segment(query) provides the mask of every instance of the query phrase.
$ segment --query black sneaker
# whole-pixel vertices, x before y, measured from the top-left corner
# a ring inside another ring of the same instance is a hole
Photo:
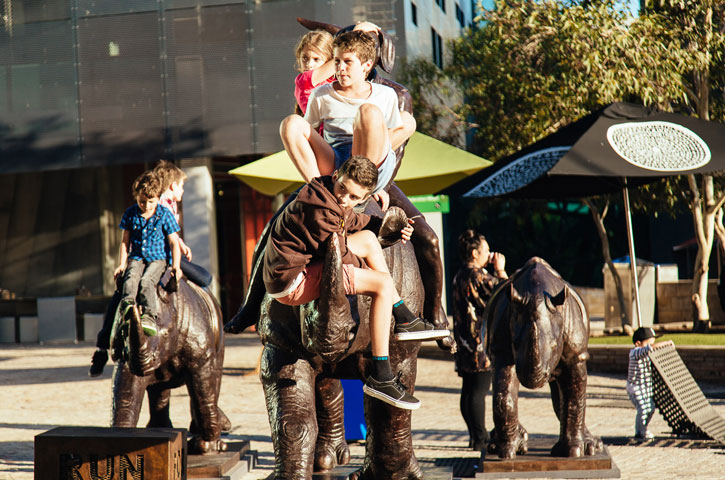
[[[151,315],[147,314],[143,314],[141,317],[141,326],[145,335],[149,337],[155,336],[158,332],[155,318]]]
[[[95,377],[99,376],[103,373],[104,367],[108,360],[108,354],[107,350],[103,349],[99,349],[94,352],[92,359],[92,364],[90,368],[88,373],[90,377]]]
[[[446,329],[438,329],[432,324],[419,317],[410,322],[402,324],[396,324],[394,328],[394,340],[403,341],[438,340],[446,337],[451,333]]]
[[[377,381],[371,375],[367,380],[363,387],[364,393],[372,397],[399,408],[410,410],[418,409],[422,403],[419,400],[407,392],[407,388],[400,382],[400,372],[398,376],[388,381]]]

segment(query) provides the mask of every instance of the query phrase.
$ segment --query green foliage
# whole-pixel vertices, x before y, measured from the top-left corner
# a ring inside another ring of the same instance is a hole
[[[418,59],[411,61],[404,59],[398,72],[397,80],[408,88],[413,99],[413,109],[417,125],[417,131],[451,144],[457,144],[462,130],[469,127],[460,115],[448,104],[461,94],[454,83],[446,74],[434,64],[424,59]]]
[[[482,14],[483,25],[451,43],[452,59],[446,73],[459,82],[467,99],[460,112],[477,124],[475,151],[487,158],[501,158],[577,119],[604,104],[622,100],[640,100],[647,104],[668,105],[672,97],[687,101],[680,77],[693,58],[679,43],[679,37],[670,35],[666,27],[648,17],[634,19],[617,7],[615,0],[580,3],[566,3],[547,0],[541,2],[517,1],[496,1],[496,9]]]

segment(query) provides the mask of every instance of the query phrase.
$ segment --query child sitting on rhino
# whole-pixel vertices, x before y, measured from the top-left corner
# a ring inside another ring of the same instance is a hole
[[[417,409],[421,403],[408,393],[392,373],[388,356],[391,310],[395,319],[394,336],[397,340],[419,340],[438,339],[448,336],[448,330],[440,330],[409,311],[395,288],[375,231],[380,229],[382,220],[378,217],[355,213],[352,208],[367,200],[378,181],[378,170],[370,160],[361,156],[353,156],[331,175],[315,178],[301,189],[296,199],[287,206],[274,225],[264,257],[264,282],[267,293],[281,303],[292,306],[300,305],[319,298],[324,258],[319,254],[330,235],[336,233],[340,236],[344,288],[347,295],[361,294],[371,296],[370,329],[373,363],[373,372],[363,387],[366,394],[400,408]],[[413,230],[412,221],[400,231],[403,241],[409,240]]]
[[[119,253],[119,265],[114,272],[114,278],[123,274],[123,284],[120,310],[124,316],[135,307],[136,297],[143,308],[141,323],[144,333],[149,336],[155,336],[157,331],[158,302],[156,288],[169,262],[177,279],[181,279],[180,259],[181,255],[178,237],[179,226],[170,210],[158,204],[162,190],[161,181],[155,173],[147,171],[134,180],[132,190],[136,203],[126,210],[119,225],[123,231],[123,235]]]

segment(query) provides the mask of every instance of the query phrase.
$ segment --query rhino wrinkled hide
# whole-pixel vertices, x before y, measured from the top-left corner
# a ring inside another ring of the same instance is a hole
[[[285,306],[266,295],[262,304],[258,332],[264,346],[260,374],[265,394],[275,453],[275,479],[311,479],[313,471],[325,470],[347,463],[350,457],[348,446],[344,439],[341,378],[366,378],[372,370],[369,324],[370,298],[365,296],[345,296],[342,287],[342,266],[338,236],[334,234],[328,239],[320,299],[298,307]],[[368,429],[364,467],[356,475],[361,479],[419,479],[422,475],[413,451],[410,427],[411,411],[396,408],[366,396],[364,400]],[[423,289],[412,245],[399,242],[383,251],[396,287],[411,311],[420,311],[423,303]],[[403,384],[414,390],[419,342],[390,342],[390,360],[393,371],[401,370]],[[368,208],[379,208],[372,201]]]
[[[543,259],[533,257],[495,292],[484,313],[486,325],[483,334],[494,371],[493,386],[493,415],[495,427],[487,451],[508,459],[527,452],[528,434],[519,422],[517,409],[519,382],[528,388],[540,388],[549,383],[554,410],[560,422],[559,438],[551,451],[552,456],[575,457],[594,454],[603,448],[602,441],[590,433],[585,424],[586,391],[587,375],[586,366],[589,331],[588,317],[581,299],[569,284]]]
[[[159,301],[158,334],[152,337],[145,337],[137,314],[132,315],[129,321],[116,326],[112,347],[118,362],[113,375],[112,427],[137,427],[144,392],[148,393],[150,417],[147,427],[173,427],[169,415],[170,389],[186,385],[190,397],[192,422],[188,430],[192,437],[189,441],[189,453],[213,453],[226,450],[226,445],[220,438],[221,430],[228,431],[232,424],[217,405],[221,383],[224,354],[221,310],[215,299],[206,291],[190,282],[181,279],[174,294],[157,287]]]

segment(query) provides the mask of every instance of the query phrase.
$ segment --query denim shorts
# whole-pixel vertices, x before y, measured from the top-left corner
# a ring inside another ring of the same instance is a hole
[[[378,168],[378,181],[372,193],[372,195],[383,189],[391,180],[395,171],[397,159],[395,153],[389,143],[388,146],[388,152],[383,162]],[[340,168],[345,161],[351,157],[352,143],[347,143],[332,147],[334,153],[335,169]]]

